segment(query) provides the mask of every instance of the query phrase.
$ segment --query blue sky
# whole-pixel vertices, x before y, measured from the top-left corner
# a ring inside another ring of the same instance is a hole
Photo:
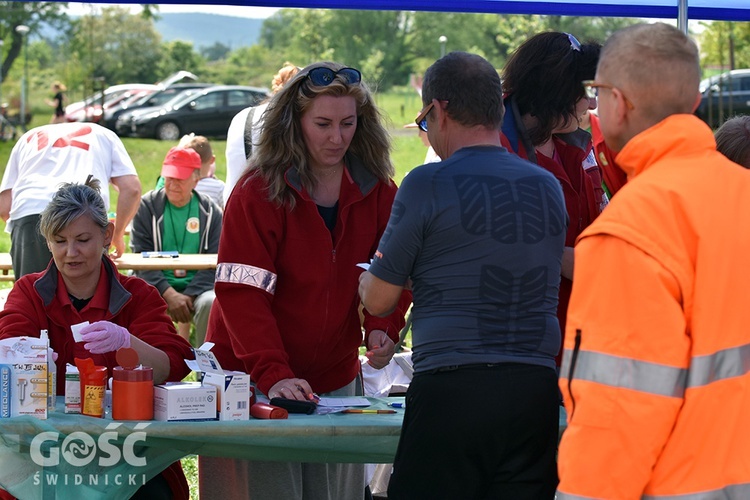
[[[159,4],[161,13],[194,12],[215,14],[240,17],[253,18],[267,18],[280,9],[276,8],[219,5],[199,5],[177,4]],[[116,6],[129,8],[135,13],[140,12],[141,8],[139,4],[112,4],[102,3],[96,4],[76,2],[68,2],[68,14],[77,16],[91,13],[93,9],[98,9],[104,7]]]

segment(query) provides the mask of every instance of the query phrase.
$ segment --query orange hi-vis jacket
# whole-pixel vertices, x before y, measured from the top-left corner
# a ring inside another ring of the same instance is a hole
[[[595,221],[580,236],[575,249],[576,264],[567,324],[560,384],[568,416],[568,427],[563,436],[558,457],[560,479],[557,500],[601,498],[606,499],[696,500],[750,498],[750,244],[750,171],[729,161],[715,150],[716,145],[709,128],[693,115],[674,115],[632,138],[616,158],[630,180]]]

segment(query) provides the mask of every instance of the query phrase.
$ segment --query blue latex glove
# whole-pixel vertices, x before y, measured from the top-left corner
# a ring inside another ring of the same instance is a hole
[[[111,352],[123,347],[130,347],[130,332],[125,328],[107,321],[99,321],[88,325],[81,329],[81,337],[85,348],[92,353],[97,354]]]

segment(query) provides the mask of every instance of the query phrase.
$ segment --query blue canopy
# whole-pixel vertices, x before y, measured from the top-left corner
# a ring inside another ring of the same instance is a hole
[[[380,10],[401,10],[519,14],[561,15],[572,16],[600,16],[685,19],[700,20],[750,21],[750,0],[544,0],[355,0],[218,0],[220,4],[268,7],[280,7]],[[189,0],[165,1],[161,3],[196,4],[206,4],[207,0]],[[135,0],[126,3],[140,3]]]

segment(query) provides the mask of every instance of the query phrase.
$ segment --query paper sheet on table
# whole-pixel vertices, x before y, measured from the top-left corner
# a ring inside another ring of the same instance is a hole
[[[371,406],[370,402],[367,398],[361,397],[321,397],[318,405],[320,406],[342,408],[346,407],[367,406]]]

